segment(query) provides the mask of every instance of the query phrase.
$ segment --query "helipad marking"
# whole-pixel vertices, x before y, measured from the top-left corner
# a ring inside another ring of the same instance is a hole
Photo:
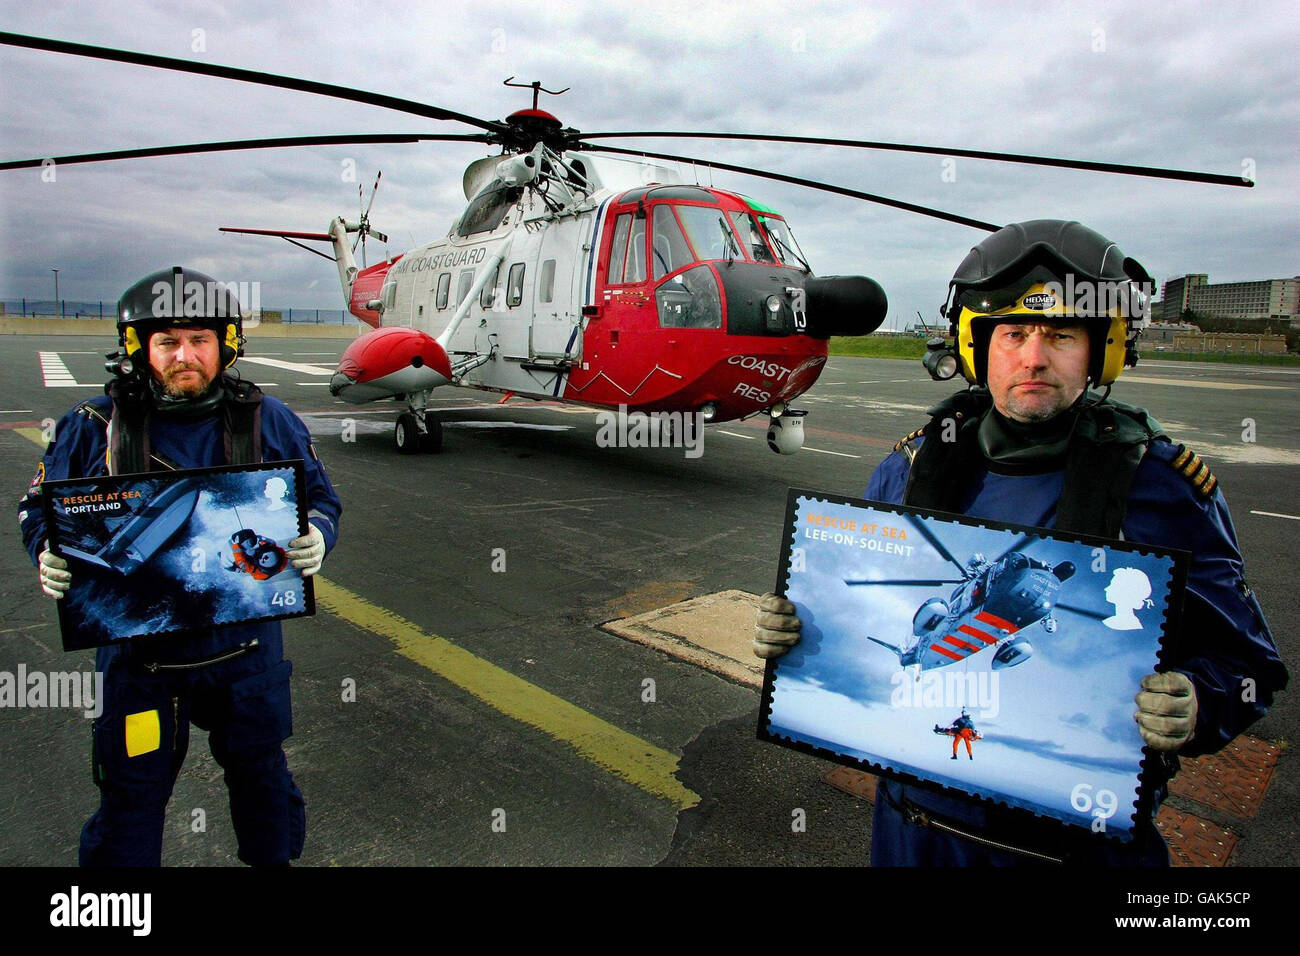
[[[1287,390],[1286,386],[1208,381],[1186,380],[1125,375],[1126,382],[1162,385],[1229,390],[1265,389],[1270,390]]]
[[[37,351],[45,387],[99,387],[96,385],[78,383],[59,356],[58,352],[46,351]]]
[[[699,804],[700,796],[682,785],[675,775],[679,757],[615,726],[558,697],[372,603],[334,583],[317,576],[314,584],[317,605],[354,625],[391,640],[399,654],[450,681],[503,714],[535,728],[553,738],[570,744],[583,758],[651,794],[685,809]]]
[[[316,376],[330,376],[334,375],[334,370],[311,364],[290,362],[285,360],[260,357],[244,356],[240,361],[244,363],[249,363]]]
[[[1288,519],[1291,520],[1300,520],[1300,516],[1262,511],[1252,510],[1249,513],[1256,515],[1265,516]]]
[[[826,450],[805,446],[804,445],[803,451],[811,452],[849,458],[857,459],[862,456],[857,455]]]

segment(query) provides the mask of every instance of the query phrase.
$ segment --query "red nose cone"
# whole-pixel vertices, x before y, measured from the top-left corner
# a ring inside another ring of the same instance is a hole
[[[449,381],[451,377],[451,368],[447,354],[433,338],[419,330],[396,327],[387,327],[368,333],[355,340],[345,351],[339,361],[338,372],[355,383],[372,382],[411,367],[430,369]]]

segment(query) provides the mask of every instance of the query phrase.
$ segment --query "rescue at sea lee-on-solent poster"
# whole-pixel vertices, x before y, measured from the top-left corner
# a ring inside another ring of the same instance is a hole
[[[1143,676],[1157,669],[1168,629],[1181,601],[1184,555],[1116,542],[936,515],[922,510],[791,490],[783,545],[780,584],[802,622],[802,640],[767,668],[759,732],[765,738],[908,781],[949,788],[1123,840],[1132,838],[1135,814],[1150,806],[1142,785],[1144,753],[1133,700]]]

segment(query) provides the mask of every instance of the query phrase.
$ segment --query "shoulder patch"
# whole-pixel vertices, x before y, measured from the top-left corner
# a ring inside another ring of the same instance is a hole
[[[1207,465],[1193,452],[1185,446],[1180,444],[1174,457],[1169,461],[1169,465],[1182,475],[1202,496],[1207,497],[1211,496],[1217,486],[1217,478],[1212,475]]]

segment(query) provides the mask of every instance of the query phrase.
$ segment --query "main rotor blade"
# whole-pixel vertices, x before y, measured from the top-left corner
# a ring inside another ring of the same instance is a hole
[[[40,167],[50,162],[61,165],[211,152],[307,146],[392,143],[412,143],[429,140],[450,141],[486,142],[486,134],[361,134],[350,135],[289,137],[254,140],[218,142],[111,151],[5,162],[0,163],[0,170]]]
[[[503,124],[388,95],[372,93],[320,82],[219,65],[12,33],[0,31],[1,44],[217,77],[316,94],[372,105],[433,119],[458,121],[491,132],[498,132],[506,128]]]
[[[697,165],[747,174],[856,198],[995,233],[1001,226],[923,206],[839,186],[738,165],[677,155],[626,149],[594,144],[580,143],[581,147],[586,150],[685,162]]]
[[[936,537],[931,529],[927,527],[925,521],[913,517],[910,522],[917,531],[950,563],[964,576],[967,572],[964,566],[958,562],[944,544]]]
[[[1020,551],[1035,540],[1035,536],[1026,534],[1017,539],[1013,544],[1000,555],[991,563],[995,564],[1011,554],[1015,552]]]
[[[655,132],[640,131],[636,132],[606,132],[581,134],[578,138],[582,140],[613,138],[685,138],[797,143],[963,157],[1003,162],[1095,171],[1101,172],[1250,188],[1254,186],[1254,182],[1237,176],[1164,168],[1087,161],[1022,154],[871,141],[782,135],[672,131]]]

